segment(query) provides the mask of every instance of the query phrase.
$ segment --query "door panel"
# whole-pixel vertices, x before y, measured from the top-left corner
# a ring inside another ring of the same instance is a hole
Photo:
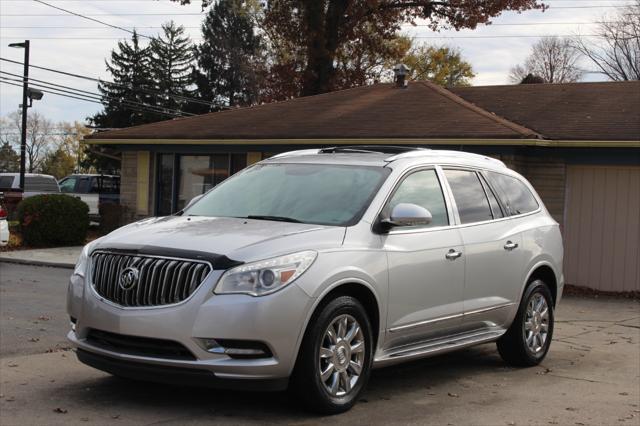
[[[434,219],[427,226],[393,228],[388,234],[381,236],[388,257],[389,271],[389,300],[387,324],[389,329],[387,347],[400,345],[442,336],[456,331],[462,321],[464,278],[464,256],[446,258],[449,251],[462,254],[462,241],[458,229],[448,227],[452,222],[451,207],[446,201],[441,183],[441,176],[433,169],[423,169],[408,175],[395,190],[383,212],[388,212],[398,203],[412,203],[428,209]]]
[[[453,260],[446,259],[446,255],[451,249],[461,252],[463,248],[459,230],[449,229],[424,232],[391,234],[383,238],[389,266],[388,346],[395,346],[413,341],[430,339],[454,332],[460,327],[463,308],[464,276],[465,255]]]

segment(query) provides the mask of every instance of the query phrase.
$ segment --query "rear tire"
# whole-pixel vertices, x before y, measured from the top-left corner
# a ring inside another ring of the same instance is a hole
[[[317,312],[309,323],[292,377],[291,388],[295,397],[301,401],[306,408],[320,414],[337,414],[349,410],[356,402],[367,383],[371,370],[373,347],[373,335],[370,323],[365,310],[358,300],[349,296],[339,296],[328,303]]]
[[[537,279],[531,282],[524,292],[516,317],[508,330],[497,342],[498,351],[505,362],[514,366],[526,367],[538,365],[545,357],[549,349],[552,338],[554,326],[554,320],[553,299],[548,286],[541,280]]]

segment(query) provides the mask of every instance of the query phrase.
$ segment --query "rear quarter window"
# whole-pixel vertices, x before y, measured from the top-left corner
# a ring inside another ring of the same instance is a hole
[[[515,215],[527,213],[537,210],[539,205],[533,194],[525,184],[520,179],[499,173],[493,172],[486,172],[487,177],[490,182],[497,190],[499,196],[509,215]]]

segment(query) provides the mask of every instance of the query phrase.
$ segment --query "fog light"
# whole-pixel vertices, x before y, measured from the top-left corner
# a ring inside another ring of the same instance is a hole
[[[268,358],[273,356],[267,345],[261,342],[230,339],[222,339],[198,338],[197,340],[204,349],[211,353],[224,354],[232,358],[245,359]]]

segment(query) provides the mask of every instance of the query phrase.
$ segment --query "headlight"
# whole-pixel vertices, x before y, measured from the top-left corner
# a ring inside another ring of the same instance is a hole
[[[74,271],[74,275],[78,275],[84,278],[85,274],[88,264],[88,259],[89,253],[92,247],[96,244],[98,240],[94,240],[83,247],[83,249],[77,262]]]
[[[313,251],[305,251],[262,261],[245,264],[229,270],[224,273],[215,289],[215,294],[246,294],[254,296],[263,296],[278,291],[294,281],[308,269],[317,257],[317,253]]]

